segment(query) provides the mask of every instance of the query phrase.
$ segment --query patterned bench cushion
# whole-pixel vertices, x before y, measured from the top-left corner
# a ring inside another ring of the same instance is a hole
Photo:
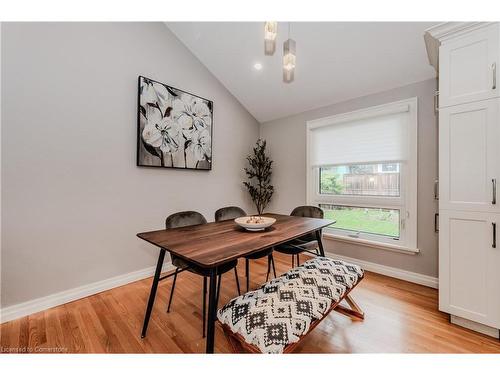
[[[358,266],[341,261],[323,257],[316,257],[270,281],[257,290],[249,292],[232,300],[219,310],[217,315],[220,322],[224,323],[235,333],[239,333],[247,343],[257,346],[262,353],[282,353],[287,345],[298,341],[300,337],[308,332],[311,323],[317,319],[321,319],[333,303],[339,302],[342,296],[352,288],[364,274],[363,270]]]

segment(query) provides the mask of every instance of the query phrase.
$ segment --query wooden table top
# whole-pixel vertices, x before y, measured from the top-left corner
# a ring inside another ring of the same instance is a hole
[[[261,232],[249,232],[240,227],[231,220],[171,229],[167,229],[141,233],[137,234],[138,237],[156,246],[163,248],[184,259],[194,262],[202,267],[210,268],[258,251],[280,244],[333,224],[333,220],[320,219],[274,214],[264,214],[264,216],[277,218],[272,226]]]

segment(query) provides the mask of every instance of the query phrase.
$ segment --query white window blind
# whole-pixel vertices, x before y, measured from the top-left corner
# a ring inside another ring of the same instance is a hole
[[[368,163],[388,161],[403,161],[408,159],[408,138],[409,114],[409,106],[403,106],[394,110],[381,113],[374,116],[364,117],[342,121],[338,119],[331,124],[326,123],[316,127],[311,128],[310,141],[310,166],[314,167],[360,163]]]

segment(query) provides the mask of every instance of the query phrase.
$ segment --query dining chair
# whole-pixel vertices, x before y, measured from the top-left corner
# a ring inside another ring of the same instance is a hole
[[[310,233],[298,238],[275,247],[275,251],[292,256],[292,269],[295,265],[295,259],[298,267],[300,263],[300,254],[306,252],[316,255],[320,255],[323,251],[323,245],[321,239],[321,230],[318,237],[315,233]],[[295,208],[294,208],[290,215],[295,216],[324,219],[324,213],[321,208],[314,206],[300,206]]]
[[[210,270],[200,267],[194,263],[190,262],[178,257],[170,253],[172,264],[176,267],[167,309],[167,313],[170,312],[170,309],[174,293],[177,277],[180,272],[187,271],[199,275],[203,277],[203,295],[202,299],[203,311],[203,337],[205,337],[206,317],[206,305],[207,283],[207,279],[210,275]],[[188,226],[205,224],[208,222],[203,215],[195,211],[185,211],[175,213],[167,217],[165,223],[166,229],[176,228]],[[234,269],[238,295],[241,295],[237,270],[237,260],[234,260],[223,265],[217,268],[217,273],[216,306],[219,298],[221,279],[222,274]]]
[[[268,260],[268,265],[267,269],[266,282],[268,281],[272,265],[273,274],[276,279],[276,274],[274,261],[273,254],[273,248],[268,248],[249,255],[244,257],[245,259],[246,287],[247,293],[249,290],[249,284],[250,274],[249,270],[250,266],[250,260],[254,260],[263,258],[267,256]],[[245,211],[239,207],[233,206],[219,208],[215,213],[215,220],[216,222],[233,219],[247,215]]]

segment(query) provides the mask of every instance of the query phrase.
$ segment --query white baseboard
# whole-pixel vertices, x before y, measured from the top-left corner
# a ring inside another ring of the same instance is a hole
[[[451,323],[455,324],[474,331],[496,338],[500,338],[500,330],[495,328],[491,327],[463,318],[450,314],[450,319]]]
[[[152,276],[154,274],[156,266],[155,266],[121,275],[57,293],[0,309],[0,323],[7,322],[16,319],[79,299],[114,288],[136,281]],[[162,271],[165,272],[174,269],[171,262],[163,263]]]
[[[16,319],[73,301],[145,278],[152,276],[154,274],[155,266],[147,268],[75,288],[15,305],[0,309],[0,323],[2,323]],[[365,269],[365,270],[404,280],[438,289],[438,279],[433,277],[379,264],[366,261],[332,253],[327,253],[328,256],[357,264]],[[169,262],[163,264],[163,272],[168,271],[173,269],[173,265]]]
[[[326,255],[330,257],[335,258],[359,265],[365,270],[399,279],[430,287],[438,290],[438,278],[416,273],[393,267],[383,265],[354,258],[327,252]]]

